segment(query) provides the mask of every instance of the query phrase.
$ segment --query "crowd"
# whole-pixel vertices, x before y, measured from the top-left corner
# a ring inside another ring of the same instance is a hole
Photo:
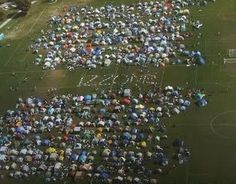
[[[35,98],[31,97],[24,100],[20,98],[17,102],[15,109],[7,111],[5,115],[1,118],[0,155],[0,169],[7,172],[12,178],[25,178],[31,175],[40,174],[44,174],[46,181],[52,181],[65,180],[65,178],[73,178],[73,180],[81,180],[85,178],[93,183],[119,182],[136,183],[155,183],[159,180],[159,175],[165,174],[169,169],[174,167],[178,164],[182,164],[190,159],[190,152],[185,146],[183,141],[179,139],[174,140],[172,144],[166,133],[166,126],[164,122],[166,118],[184,111],[189,107],[193,98],[197,100],[205,98],[203,91],[197,90],[189,90],[186,95],[182,95],[182,89],[177,87],[166,86],[163,90],[159,89],[151,90],[146,93],[140,94],[137,97],[133,96],[129,89],[121,90],[115,92],[109,91],[96,94],[78,95],[70,95],[55,96],[50,99]],[[170,154],[171,148],[173,146],[176,151]]]
[[[191,31],[187,31],[191,25],[197,29],[203,25],[200,21],[192,22],[189,19],[189,10],[186,8],[193,5],[204,5],[209,1],[179,0],[168,0],[164,1],[155,1],[145,2],[128,5],[123,5],[116,6],[112,5],[108,5],[97,8],[90,6],[86,6],[80,9],[74,6],[65,7],[63,15],[52,16],[48,22],[50,28],[41,31],[41,37],[40,35],[30,47],[36,55],[35,63],[42,65],[44,69],[50,68],[54,70],[58,64],[65,64],[70,71],[78,67],[94,68],[98,65],[109,65],[112,63],[122,63],[136,65],[146,65],[151,63],[157,67],[169,64],[187,63],[188,64],[204,64],[197,58],[202,57],[200,52],[191,51],[186,48],[183,42],[186,38],[191,36]],[[179,55],[182,55],[184,59],[178,59]]]

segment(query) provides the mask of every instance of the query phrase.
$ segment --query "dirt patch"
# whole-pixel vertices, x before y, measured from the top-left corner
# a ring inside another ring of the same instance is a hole
[[[65,78],[66,74],[66,71],[64,70],[53,70],[55,71],[51,71],[43,77],[46,78],[48,81],[48,78],[51,82],[51,80],[54,81],[59,80]]]
[[[42,75],[41,76],[42,80],[37,84],[37,89],[41,91],[41,90],[46,91],[51,88],[58,88],[65,85],[64,83],[66,75],[66,71],[64,70],[57,70],[53,71],[44,71],[46,72]]]

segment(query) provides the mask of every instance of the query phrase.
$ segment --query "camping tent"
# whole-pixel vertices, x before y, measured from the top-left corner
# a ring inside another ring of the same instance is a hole
[[[199,65],[204,65],[205,63],[205,59],[201,56],[200,56],[196,58],[198,66]]]
[[[0,41],[4,39],[5,37],[6,36],[2,33],[0,33]]]
[[[207,105],[208,103],[206,99],[203,98],[199,100],[195,103],[199,106],[202,107]]]

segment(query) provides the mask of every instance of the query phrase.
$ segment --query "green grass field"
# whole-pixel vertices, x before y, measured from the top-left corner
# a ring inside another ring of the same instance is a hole
[[[149,77],[156,81],[158,85],[178,85],[186,88],[190,87],[203,88],[206,90],[209,101],[209,106],[202,108],[193,106],[185,113],[167,120],[168,128],[168,135],[172,138],[178,137],[183,138],[190,149],[192,153],[191,161],[186,165],[178,167],[166,176],[161,178],[161,183],[173,184],[177,183],[180,184],[230,184],[236,183],[235,167],[236,159],[235,155],[236,149],[236,112],[236,68],[235,64],[223,65],[223,58],[227,56],[227,49],[232,48],[236,48],[236,0],[218,0],[206,7],[193,8],[191,11],[191,19],[195,20],[200,19],[204,25],[200,31],[203,35],[200,39],[196,36],[187,41],[189,46],[193,48],[193,43],[200,42],[198,48],[207,57],[207,64],[201,67],[171,66],[161,69],[149,67]],[[0,31],[5,33],[8,37],[0,45],[5,45],[10,44],[10,47],[0,47],[0,112],[3,113],[8,108],[12,107],[18,97],[37,96],[49,96],[48,89],[54,87],[58,89],[57,93],[82,93],[105,89],[118,89],[122,83],[126,82],[125,86],[132,88],[134,92],[143,91],[152,86],[147,82],[143,82],[146,76],[145,74],[141,75],[141,79],[135,78],[131,80],[131,73],[138,75],[141,69],[137,67],[113,65],[107,68],[100,68],[90,71],[84,69],[80,69],[70,72],[62,68],[55,71],[45,71],[33,64],[34,57],[31,53],[26,51],[29,45],[41,29],[46,26],[46,21],[50,15],[59,13],[63,6],[72,4],[83,5],[75,0],[69,0],[67,1],[59,0],[54,4],[49,5],[46,1],[42,0],[34,4],[27,16],[13,20]],[[95,6],[103,5],[106,1],[104,0],[91,0],[89,3]],[[135,2],[135,0],[123,1],[109,0],[113,3],[122,2],[126,3]],[[120,74],[113,85],[109,85],[116,74]],[[41,179],[35,180],[34,178],[34,183],[40,183]],[[6,183],[15,183],[14,179]],[[17,90],[11,92],[10,87]],[[17,183],[26,183],[24,180]],[[11,74],[15,71],[15,77]],[[217,32],[221,33],[219,36]]]

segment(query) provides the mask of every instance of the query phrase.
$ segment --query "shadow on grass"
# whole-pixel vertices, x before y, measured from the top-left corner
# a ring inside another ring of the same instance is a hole
[[[7,18],[17,19],[21,17],[23,17],[27,15],[27,12],[23,11],[21,12],[17,12],[19,13],[15,12],[11,13],[7,15]]]

